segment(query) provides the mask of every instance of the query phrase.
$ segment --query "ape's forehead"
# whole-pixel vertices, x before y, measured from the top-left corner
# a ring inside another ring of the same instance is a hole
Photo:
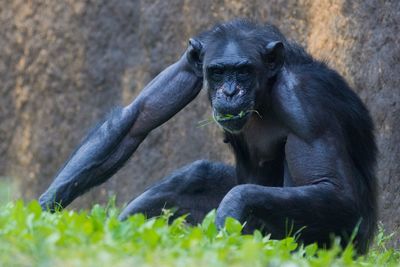
[[[258,52],[253,49],[246,49],[246,43],[240,42],[233,40],[227,40],[223,42],[217,42],[210,45],[207,48],[204,55],[204,64],[208,66],[209,65],[232,65],[246,63],[256,63],[254,62],[257,58]]]

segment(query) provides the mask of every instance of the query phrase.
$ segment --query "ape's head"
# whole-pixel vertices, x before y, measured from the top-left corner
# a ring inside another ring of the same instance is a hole
[[[257,112],[257,109],[267,94],[266,90],[270,90],[266,84],[277,75],[284,63],[284,52],[283,37],[275,27],[269,26],[259,26],[247,21],[240,20],[219,25],[210,31],[204,33],[195,38],[190,39],[189,44],[188,60],[199,73],[203,75],[204,85],[208,92],[213,111],[214,119],[226,130],[233,133],[240,132],[253,112]]]

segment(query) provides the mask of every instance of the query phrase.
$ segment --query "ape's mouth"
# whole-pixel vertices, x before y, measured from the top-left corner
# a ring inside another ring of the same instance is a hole
[[[198,122],[198,126],[201,127],[205,126],[213,122],[215,122],[221,126],[224,129],[231,133],[240,132],[240,131],[246,123],[249,116],[253,113],[256,113],[262,120],[262,117],[258,111],[256,110],[251,109],[247,110],[243,110],[236,114],[232,114],[228,113],[227,114],[223,114],[219,112],[215,109],[213,109],[212,116],[212,118],[206,119]]]
[[[218,122],[224,122],[228,121],[239,120],[244,118],[248,116],[252,111],[239,111],[241,112],[235,115],[233,114],[223,114],[219,113],[215,110],[214,109],[213,115],[214,119]]]
[[[232,133],[238,133],[242,130],[248,119],[251,114],[251,113],[256,112],[258,115],[258,112],[253,110],[243,110],[236,114],[222,114],[215,110],[214,109],[213,114],[214,120],[225,130]]]

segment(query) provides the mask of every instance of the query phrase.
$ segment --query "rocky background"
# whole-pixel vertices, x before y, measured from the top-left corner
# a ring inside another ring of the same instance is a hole
[[[220,21],[241,17],[247,17],[276,24],[288,37],[302,43],[315,58],[323,59],[342,74],[359,94],[369,108],[376,124],[376,134],[380,151],[378,171],[380,191],[380,218],[388,231],[400,231],[400,127],[400,28],[400,1],[378,0],[299,0],[249,0],[245,1],[225,0],[214,1],[164,0],[153,1],[125,0],[0,0],[0,175],[17,186],[18,196],[29,199],[37,198],[49,184],[53,176],[87,131],[114,106],[128,104],[154,76],[179,57],[185,48],[188,38]],[[117,194],[117,202],[121,205],[136,196],[155,181],[178,167],[200,158],[232,162],[232,156],[222,141],[219,131],[215,125],[198,128],[197,122],[208,117],[210,112],[204,92],[195,101],[164,125],[152,132],[124,168],[111,180],[73,203],[72,207],[89,207],[94,203],[105,203],[110,195]]]

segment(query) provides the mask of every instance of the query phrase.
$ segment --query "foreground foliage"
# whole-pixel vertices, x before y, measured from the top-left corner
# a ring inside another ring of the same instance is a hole
[[[37,201],[25,205],[21,200],[0,206],[0,266],[163,266],[325,266],[399,266],[400,252],[385,247],[385,237],[381,231],[377,238],[376,245],[367,256],[354,259],[353,250],[351,245],[343,251],[336,245],[330,250],[317,249],[316,245],[299,246],[292,236],[280,241],[272,240],[256,232],[252,235],[240,235],[242,226],[235,220],[227,220],[224,231],[218,232],[213,222],[216,213],[211,212],[200,225],[194,227],[186,225],[184,217],[177,218],[172,224],[168,224],[169,213],[154,219],[147,219],[141,214],[130,217],[126,222],[118,222],[116,208],[104,208],[97,205],[89,212],[81,212],[65,211],[54,214],[42,212]]]

